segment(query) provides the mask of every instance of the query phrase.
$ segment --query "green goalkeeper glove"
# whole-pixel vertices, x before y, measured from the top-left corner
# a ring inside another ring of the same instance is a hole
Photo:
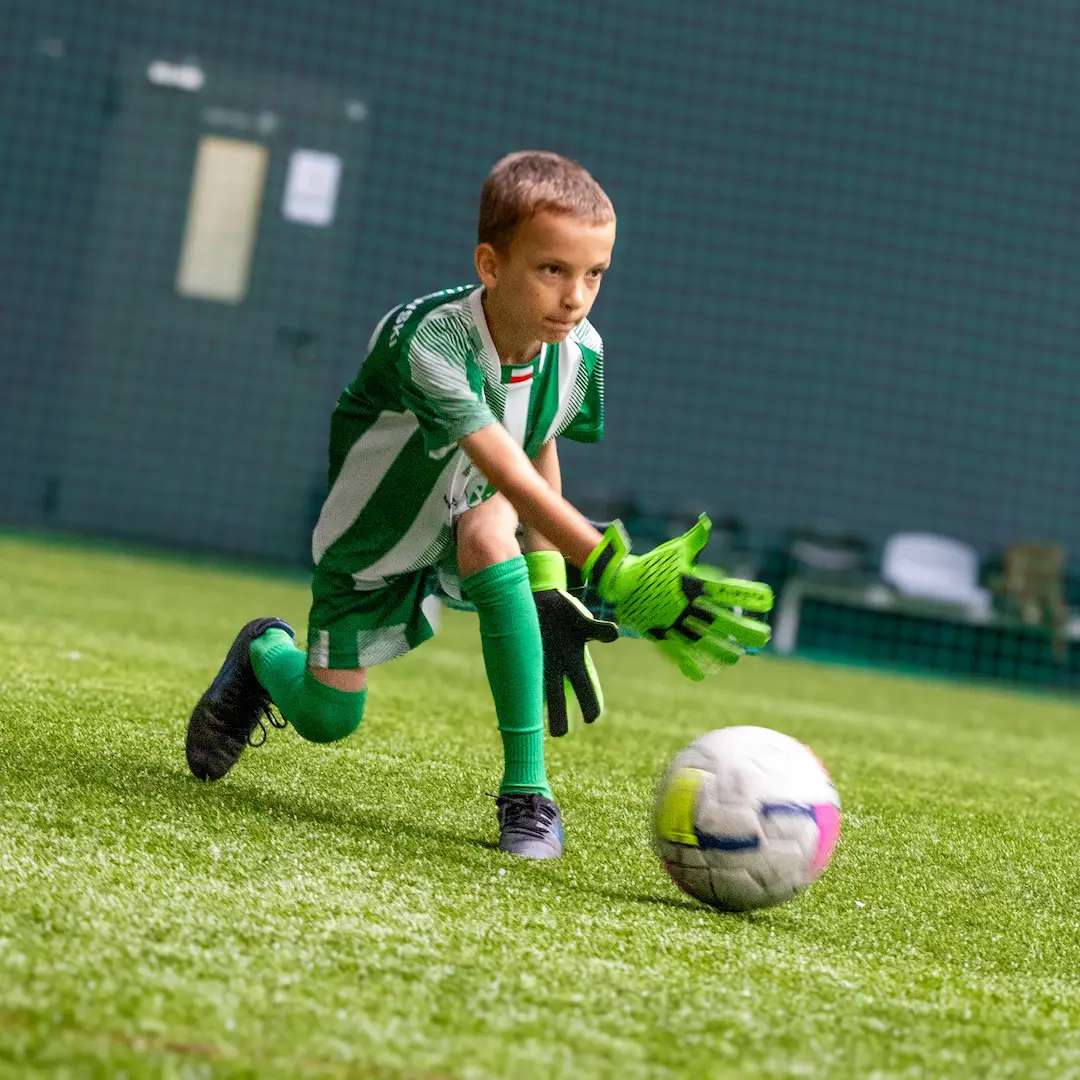
[[[747,648],[761,648],[769,641],[770,629],[763,621],[735,613],[733,607],[762,613],[772,609],[773,593],[767,584],[723,577],[717,569],[696,565],[696,558],[707,542],[712,524],[704,513],[689,532],[639,557],[630,554],[630,542],[620,521],[612,522],[581,570],[605,602],[613,604],[617,621],[658,643],[688,677],[697,680],[737,661]]]
[[[567,591],[566,566],[562,555],[553,551],[538,551],[525,554],[540,625],[543,646],[544,684],[550,735],[557,737],[567,734],[569,728],[567,697],[571,692],[576,696],[584,723],[592,723],[602,715],[604,704],[601,686],[587,646],[590,640],[612,642],[618,638],[617,624],[595,619],[589,610]]]

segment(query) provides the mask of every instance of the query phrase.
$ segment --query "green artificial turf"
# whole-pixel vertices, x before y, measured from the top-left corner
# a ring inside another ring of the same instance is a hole
[[[24,1077],[466,1077],[1080,1077],[1080,726],[1069,702],[760,657],[700,685],[685,681],[642,641],[595,649],[611,711],[598,726],[549,745],[549,771],[568,829],[563,861],[530,865],[494,851],[499,747],[472,617],[450,612],[437,639],[373,675],[364,727],[344,744],[316,747],[278,730],[217,786],[190,778],[182,755],[185,719],[242,622],[269,613],[305,626],[305,586],[269,575],[0,537],[0,1075]],[[829,766],[846,805],[841,845],[827,876],[789,906],[743,917],[720,915],[681,896],[650,851],[649,816],[654,780],[671,755],[705,729],[741,722],[774,726],[810,743]]]

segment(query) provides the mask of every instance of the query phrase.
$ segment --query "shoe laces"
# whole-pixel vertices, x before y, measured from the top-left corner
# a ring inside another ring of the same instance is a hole
[[[537,839],[543,839],[549,835],[551,823],[555,820],[556,811],[553,803],[538,793],[494,796],[497,808],[502,811],[501,820],[503,828]]]
[[[249,732],[247,741],[250,747],[255,748],[262,746],[266,741],[268,734],[264,719],[275,729],[284,729],[287,725],[287,721],[273,710],[268,700],[262,703],[260,707],[260,714],[256,719],[256,726]],[[256,730],[260,731],[260,737],[256,740]]]

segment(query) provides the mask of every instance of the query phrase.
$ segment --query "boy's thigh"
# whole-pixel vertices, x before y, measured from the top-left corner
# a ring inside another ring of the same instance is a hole
[[[376,589],[357,590],[351,575],[325,573],[316,568],[312,580],[312,603],[308,623],[308,665],[314,669],[326,669],[331,672],[353,672],[400,657],[430,638],[434,632],[422,610],[423,599],[437,589],[436,568],[426,568],[392,577]]]
[[[520,547],[517,539],[518,513],[503,494],[496,494],[480,504],[462,513],[455,521],[455,539],[458,572],[461,577],[466,577],[484,568],[520,555]]]

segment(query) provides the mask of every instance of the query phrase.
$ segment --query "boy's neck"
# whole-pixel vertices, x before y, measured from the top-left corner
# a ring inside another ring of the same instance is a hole
[[[543,342],[538,340],[522,341],[514,335],[511,320],[504,318],[498,306],[486,289],[481,296],[482,305],[490,334],[501,365],[524,365],[536,359],[543,347]]]

